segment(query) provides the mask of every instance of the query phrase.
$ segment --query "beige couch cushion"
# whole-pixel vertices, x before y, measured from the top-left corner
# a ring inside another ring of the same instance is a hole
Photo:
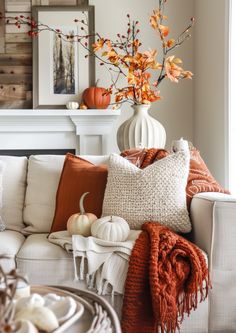
[[[26,157],[0,156],[0,161],[2,161],[5,165],[3,173],[3,204],[2,209],[0,213],[5,224],[7,229],[18,231],[22,230],[24,226],[23,221],[23,211],[25,195],[26,185],[26,179],[27,167],[28,163]]]
[[[19,259],[36,260],[53,260],[70,259],[73,257],[72,254],[66,252],[63,248],[48,241],[47,236],[47,234],[35,234],[28,236],[25,242],[17,255],[18,260]]]
[[[34,156],[30,156],[28,165],[27,186],[24,213],[24,221],[27,227],[22,231],[27,234],[34,233],[46,233],[50,231],[50,229],[54,214],[55,201],[56,193],[64,160],[64,156],[58,155],[51,156],[47,155],[36,155]]]
[[[47,234],[33,234],[28,237],[17,255],[16,262],[17,260],[17,267],[19,268],[20,272],[27,275],[31,284],[68,284],[70,281],[70,286],[74,279],[74,270],[73,255],[68,253],[63,249],[60,246],[50,243],[47,238]]]
[[[10,258],[5,260],[5,259],[1,260],[0,263],[2,266],[4,270],[8,271],[11,269],[15,268],[15,257],[24,242],[25,238],[20,232],[13,231],[9,230],[4,230],[6,231],[0,232],[0,255],[4,255],[5,254],[9,256]]]
[[[27,181],[27,186],[25,203],[24,214],[24,221],[27,226],[23,231],[25,234],[40,233],[48,233],[50,230],[54,215],[56,194],[65,157],[61,155],[33,155],[35,156],[30,156],[29,161]],[[108,159],[108,156],[82,156],[86,159],[95,164],[106,163]]]

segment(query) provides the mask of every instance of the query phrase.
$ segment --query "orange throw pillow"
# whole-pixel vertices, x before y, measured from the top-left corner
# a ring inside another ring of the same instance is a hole
[[[200,154],[200,153],[197,149],[193,148],[190,152],[190,167],[188,180],[186,189],[187,199],[187,204],[189,208],[190,206],[191,200],[195,194],[203,192],[218,192],[227,194],[231,193],[227,190],[223,189],[217,181],[216,181],[207,167]]]
[[[95,165],[81,158],[67,153],[65,160],[56,196],[56,204],[54,218],[50,232],[54,232],[64,230],[66,230],[67,220],[73,214],[79,212],[79,201],[82,194],[86,192],[90,192],[84,202],[84,207],[86,212],[95,214],[99,218],[102,213],[102,208],[103,200],[107,179],[107,175],[108,173],[106,165]]]

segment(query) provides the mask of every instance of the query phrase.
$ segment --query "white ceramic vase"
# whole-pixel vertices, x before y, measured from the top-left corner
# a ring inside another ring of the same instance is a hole
[[[143,104],[141,105],[133,105],[134,112],[133,116],[124,122],[119,128],[117,132],[117,143],[120,150],[121,151],[133,148],[143,147],[148,148],[164,148],[166,141],[166,133],[163,125],[147,113],[151,105]]]

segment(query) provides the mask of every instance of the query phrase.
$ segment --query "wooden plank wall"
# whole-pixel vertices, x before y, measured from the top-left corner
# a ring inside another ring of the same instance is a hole
[[[13,24],[5,24],[3,20],[0,20],[0,108],[5,109],[28,109],[32,108],[32,40],[23,32],[28,30],[27,26],[19,29]],[[31,15],[31,10],[32,6],[49,5],[53,6],[62,5],[74,5],[87,4],[89,0],[0,0],[0,12],[5,13],[6,16],[27,15]]]

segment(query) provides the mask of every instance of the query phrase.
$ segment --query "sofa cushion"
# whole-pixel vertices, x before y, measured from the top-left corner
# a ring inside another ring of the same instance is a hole
[[[11,258],[7,259],[2,259],[0,262],[1,265],[4,270],[8,271],[11,269],[15,268],[15,257],[25,240],[25,237],[19,232],[10,230],[6,230],[2,232],[0,232],[0,254],[3,255],[5,254]]]
[[[57,245],[50,243],[47,238],[47,234],[34,234],[28,236],[25,242],[21,248],[16,258],[17,266],[20,272],[27,275],[29,279],[30,283],[37,284],[61,284],[64,282],[69,281],[73,282],[74,278],[74,270],[73,255],[68,253],[61,247]]]
[[[59,155],[32,155],[29,159],[25,205],[24,212],[24,221],[27,226],[23,231],[25,234],[40,233],[47,233],[50,231],[54,215],[56,198],[56,194],[64,162],[65,156]],[[107,163],[108,157],[106,156],[84,156],[85,159],[95,164]]]
[[[79,201],[81,197],[85,192],[90,192],[84,203],[84,208],[86,212],[95,214],[97,217],[101,217],[103,200],[107,179],[107,165],[96,165],[86,160],[71,154],[67,154],[60,180],[57,192],[55,213],[52,226],[50,232],[54,232],[64,230],[66,230],[67,221],[71,215],[79,212]]]
[[[152,164],[143,170],[138,168],[122,157],[114,154],[110,156],[108,179],[103,204],[103,216],[114,215],[123,217],[128,223],[131,229],[141,229],[142,224],[146,221],[157,221],[169,227],[178,232],[190,232],[191,226],[186,205],[186,199],[185,190],[189,169],[189,152],[179,152],[170,155]]]
[[[23,232],[27,234],[32,233],[38,233],[49,232],[53,218],[54,212],[56,193],[64,160],[64,156],[60,155],[36,155],[34,156],[30,156],[28,165],[27,186],[24,213],[24,221],[27,226],[24,228]]]
[[[28,163],[26,157],[0,156],[0,161],[2,161],[5,165],[3,173],[3,205],[0,214],[6,226],[6,229],[18,231],[22,230],[24,228],[23,219],[23,212],[25,195],[26,185],[26,181],[27,167]]]
[[[19,259],[36,260],[55,260],[68,259],[73,257],[72,254],[66,252],[63,248],[48,241],[47,234],[34,234],[28,236],[16,257]]]

